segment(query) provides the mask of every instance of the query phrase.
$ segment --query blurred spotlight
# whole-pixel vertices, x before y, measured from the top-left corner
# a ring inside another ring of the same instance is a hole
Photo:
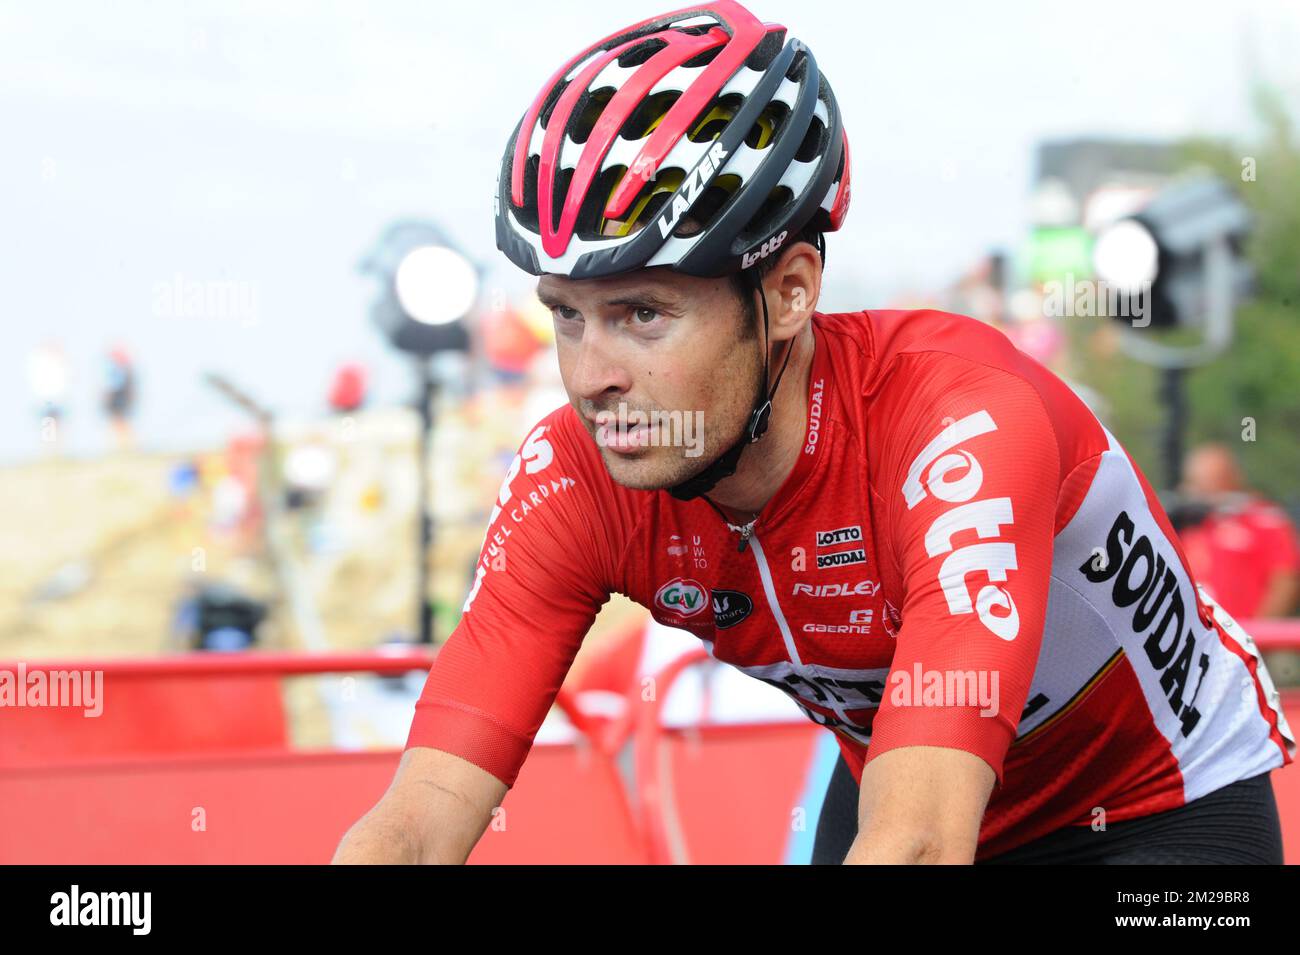
[[[1250,212],[1224,181],[1199,177],[1176,182],[1153,195],[1134,212],[1099,228],[1093,251],[1093,264],[1097,278],[1107,287],[1106,301],[1111,317],[1121,320],[1120,346],[1130,357],[1162,370],[1160,399],[1167,413],[1161,451],[1167,489],[1180,485],[1186,417],[1185,371],[1220,357],[1232,341],[1235,305],[1249,293],[1253,276],[1241,250],[1252,225]]]
[[[1092,254],[1096,276],[1123,296],[1116,316],[1137,329],[1198,328],[1205,332],[1201,345],[1171,347],[1149,335],[1130,340],[1136,358],[1160,366],[1190,367],[1215,357],[1231,342],[1232,306],[1249,292],[1252,274],[1242,255],[1242,244],[1251,227],[1250,211],[1220,179],[1198,178],[1176,183],[1154,194],[1142,208],[1099,229]]]
[[[434,401],[437,389],[430,358],[448,352],[469,350],[469,338],[464,319],[473,308],[478,297],[479,279],[477,268],[438,227],[428,222],[402,221],[387,229],[360,265],[362,273],[378,276],[382,282],[380,293],[372,307],[371,316],[394,347],[413,356],[420,387],[417,408],[421,420],[419,454],[418,642],[433,643],[433,620],[429,574],[433,535],[430,480]]]
[[[371,317],[395,348],[421,358],[427,358],[443,351],[468,351],[468,334],[463,320],[475,303],[479,286],[477,269],[440,229],[431,223],[407,221],[396,223],[385,232],[359,266],[363,273],[377,276],[382,282],[380,294],[372,306]]]
[[[1114,224],[1100,233],[1093,248],[1093,264],[1098,277],[1127,295],[1137,294],[1145,284],[1153,282],[1157,273],[1158,246],[1150,231],[1137,220],[1125,219]]]

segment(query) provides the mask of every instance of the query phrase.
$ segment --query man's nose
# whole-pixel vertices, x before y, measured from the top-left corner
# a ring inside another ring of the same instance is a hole
[[[569,389],[573,393],[598,405],[602,397],[612,394],[622,394],[631,388],[632,380],[626,362],[622,360],[619,348],[609,335],[598,329],[593,321],[584,331],[570,375]]]

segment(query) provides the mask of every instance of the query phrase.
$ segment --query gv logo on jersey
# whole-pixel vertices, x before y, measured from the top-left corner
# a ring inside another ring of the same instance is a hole
[[[709,606],[706,589],[696,581],[678,577],[661,586],[655,595],[655,604],[663,610],[685,617],[693,616]]]
[[[1011,641],[1019,634],[1019,614],[1011,594],[997,584],[1007,581],[1007,571],[1017,569],[1016,545],[1006,540],[972,544],[954,550],[952,539],[960,531],[973,530],[983,542],[1002,537],[1002,528],[1013,524],[1012,502],[1008,497],[972,500],[982,487],[983,473],[980,462],[972,453],[957,447],[972,438],[998,430],[987,410],[981,410],[948,425],[912,460],[902,490],[909,511],[930,495],[942,501],[960,505],[940,512],[924,535],[927,554],[932,558],[947,554],[939,569],[938,575],[951,615],[976,613],[982,625],[1001,639]],[[972,606],[969,577],[980,573],[990,581],[980,588]]]

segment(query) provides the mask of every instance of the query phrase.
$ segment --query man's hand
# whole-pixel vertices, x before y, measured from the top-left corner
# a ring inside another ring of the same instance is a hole
[[[397,864],[440,863],[463,864],[491,820],[492,811],[506,795],[506,785],[476,765],[451,754],[427,747],[414,747],[404,752],[393,782],[378,804],[357,822],[344,837],[333,860],[334,864]]]
[[[945,747],[913,746],[894,749],[867,763],[861,780],[858,835],[845,858],[845,864],[911,864],[915,863],[970,864],[974,859],[982,817],[996,778],[993,770],[985,761],[970,753]]]

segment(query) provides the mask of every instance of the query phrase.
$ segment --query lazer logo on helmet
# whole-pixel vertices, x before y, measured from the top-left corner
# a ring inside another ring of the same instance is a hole
[[[776,251],[780,248],[788,234],[788,230],[784,230],[778,234],[765,241],[759,249],[753,252],[745,253],[742,257],[742,269],[748,269],[761,259]]]
[[[688,175],[682,187],[675,196],[668,211],[658,219],[658,225],[662,238],[667,239],[676,227],[680,219],[692,206],[718,171],[728,154],[720,140],[715,140],[711,147]]]
[[[972,501],[983,485],[983,471],[979,460],[968,451],[957,449],[965,441],[998,430],[987,410],[981,410],[949,424],[912,461],[901,490],[910,511],[931,494],[940,501],[961,505],[940,512],[925,533],[925,549],[931,559],[947,553],[937,573],[951,615],[974,613],[991,633],[1010,642],[1019,632],[1019,613],[1010,592],[996,584],[1007,581],[1008,571],[1017,569],[1016,546],[1008,540],[973,544],[954,549],[953,536],[971,529],[984,541],[1002,536],[1002,528],[1013,524],[1012,501],[1007,497]],[[973,604],[967,579],[975,573],[983,573],[990,582],[980,588]]]
[[[655,604],[660,608],[685,617],[692,616],[709,606],[705,588],[696,581],[678,577],[663,585],[655,595]]]

